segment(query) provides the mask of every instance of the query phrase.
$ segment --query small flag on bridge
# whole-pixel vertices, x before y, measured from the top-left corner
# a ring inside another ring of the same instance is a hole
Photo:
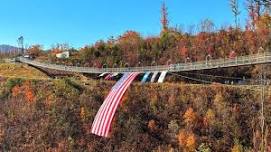
[[[167,71],[163,71],[162,73],[161,71],[161,74],[158,80],[158,83],[163,83],[167,73]]]
[[[113,76],[114,75],[110,73],[103,79],[108,80],[110,80]]]
[[[141,81],[141,83],[145,83],[146,82],[148,78],[151,73],[150,72],[146,72],[148,73],[145,73]]]
[[[152,76],[151,81],[153,83],[155,81],[156,77],[157,76],[159,72],[154,72]]]
[[[105,75],[109,73],[107,72],[100,74],[99,77],[103,77]]]
[[[99,136],[108,137],[111,126],[112,121],[115,113],[120,102],[124,94],[132,82],[136,77],[139,73],[135,72],[131,73],[126,73],[113,87],[103,103],[95,117],[94,122],[93,121],[91,132]]]

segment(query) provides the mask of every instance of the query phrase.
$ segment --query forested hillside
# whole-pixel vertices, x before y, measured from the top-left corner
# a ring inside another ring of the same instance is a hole
[[[95,115],[110,89],[113,84],[109,82],[98,81],[91,81],[91,85],[87,87],[82,85],[78,82],[68,79],[64,80],[44,81],[29,81],[18,79],[2,79],[0,90],[0,149],[7,151],[114,151],[195,151],[196,149],[200,151],[250,151],[254,150],[258,151],[261,143],[260,114],[260,96],[259,88],[255,87],[244,87],[224,86],[217,84],[207,86],[203,85],[157,84],[145,85],[133,84],[125,96],[114,120],[112,129],[111,138],[107,139],[98,137],[90,133],[91,125]],[[265,111],[266,131],[264,135],[268,150],[270,150],[271,137],[270,136],[270,112],[271,100],[269,95],[265,104]]]

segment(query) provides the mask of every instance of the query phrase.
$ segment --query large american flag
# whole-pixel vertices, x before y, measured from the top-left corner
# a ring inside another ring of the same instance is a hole
[[[115,113],[120,102],[125,92],[128,88],[132,82],[136,77],[139,73],[135,72],[131,73],[125,73],[123,76],[113,87],[103,103],[95,117],[94,121],[92,125],[91,132],[99,136],[108,137],[111,126],[112,121]]]

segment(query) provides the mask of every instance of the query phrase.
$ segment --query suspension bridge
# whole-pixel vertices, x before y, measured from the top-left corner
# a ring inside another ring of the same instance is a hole
[[[271,52],[263,52],[265,53],[252,54],[254,55],[241,56],[233,58],[212,59],[210,60],[194,62],[165,65],[152,66],[136,67],[114,68],[105,68],[85,67],[71,66],[55,64],[47,63],[29,59],[21,56],[16,58],[16,61],[20,62],[40,68],[44,68],[69,72],[81,73],[92,74],[99,74],[108,72],[109,73],[117,73],[134,72],[138,72],[142,73],[149,72],[163,71],[174,72],[187,72],[192,71],[207,70],[220,68],[224,68],[242,66],[250,65],[263,64],[271,63]]]
[[[271,62],[271,52],[261,54],[260,53],[252,55],[235,57],[236,58],[218,59],[210,60],[195,62],[174,64],[157,66],[136,67],[114,68],[104,68],[84,67],[70,66],[53,64],[42,62],[37,61],[22,57],[19,57],[15,60],[39,68],[44,68],[63,71],[81,73],[97,74],[112,73],[125,73],[121,79],[115,84],[104,101],[102,105],[98,111],[92,124],[91,131],[93,134],[104,137],[110,137],[110,130],[113,120],[116,111],[119,105],[124,94],[134,79],[141,73],[145,73],[142,82],[147,78],[150,72],[156,73],[151,77],[154,78],[158,71],[162,71],[157,83],[161,83],[165,77],[166,73],[169,72],[173,73],[174,72],[184,72],[204,70],[220,68],[235,67],[250,65],[261,64],[266,64]],[[261,85],[261,117],[264,121],[264,111],[265,91],[265,78],[264,73],[262,68]],[[262,120],[263,125],[264,127],[264,122]]]

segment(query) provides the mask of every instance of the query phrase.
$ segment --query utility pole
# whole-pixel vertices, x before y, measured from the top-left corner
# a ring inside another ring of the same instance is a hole
[[[163,2],[161,8],[161,20],[162,28],[162,32],[167,32],[168,30],[168,26],[169,22],[168,17],[168,12],[165,2]]]
[[[21,53],[24,54],[24,37],[22,36],[20,36],[17,41],[18,43],[18,48],[21,49]]]
[[[238,19],[238,15],[239,16],[241,12],[240,13],[239,7],[238,0],[230,0],[230,4],[235,20],[235,22],[236,30],[239,26]]]

